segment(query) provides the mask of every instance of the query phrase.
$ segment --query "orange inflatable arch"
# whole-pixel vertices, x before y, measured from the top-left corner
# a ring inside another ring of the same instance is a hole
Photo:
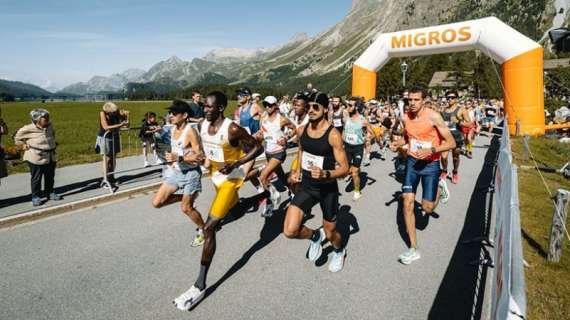
[[[502,78],[505,110],[508,116],[508,123],[510,132],[515,133],[515,123],[520,120],[520,133],[535,135],[543,135],[545,130],[543,73],[543,47],[493,16],[487,18],[425,28],[381,34],[371,45],[355,62],[353,66],[353,73],[352,94],[370,99],[375,98],[377,81],[377,71],[393,57],[418,56],[471,50],[478,49],[487,54],[493,59],[502,65]]]

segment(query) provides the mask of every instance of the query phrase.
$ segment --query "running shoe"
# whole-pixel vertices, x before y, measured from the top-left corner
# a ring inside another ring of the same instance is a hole
[[[62,200],[62,199],[61,195],[58,194],[54,192],[53,192],[49,194],[48,199],[54,201],[58,201]]]
[[[319,238],[315,241],[310,241],[310,245],[308,251],[308,259],[311,261],[315,261],[321,256],[322,252],[322,244],[321,246],[322,240],[323,242],[325,238],[325,234],[324,229],[320,228],[319,231]]]
[[[466,155],[466,156],[468,159],[472,159],[472,152],[470,151],[468,151]]]
[[[355,201],[359,200],[362,196],[361,192],[357,192],[355,191],[353,195],[353,201]]]
[[[328,268],[330,272],[337,272],[342,270],[344,265],[344,262],[346,258],[347,252],[346,248],[343,249],[343,250],[339,252],[333,251],[331,260]]]
[[[363,163],[365,166],[369,166],[370,164],[370,154],[366,154],[364,157],[364,159]]]
[[[173,302],[178,309],[184,311],[188,311],[202,300],[205,295],[205,289],[201,290],[193,285],[190,289],[185,292],[175,299]]]
[[[279,204],[281,200],[281,195],[279,191],[278,191],[271,183],[269,187],[270,197],[271,201],[275,207],[279,206]]]
[[[267,201],[264,206],[264,210],[262,212],[261,216],[267,218],[272,217],[274,210],[274,204],[269,201]]]
[[[32,197],[32,205],[34,206],[38,206],[42,205],[42,201],[40,197]]]
[[[418,250],[414,248],[410,248],[407,250],[399,256],[398,260],[403,264],[408,265],[412,263],[412,262],[421,258],[421,256]]]
[[[453,173],[452,178],[452,180],[451,180],[453,184],[458,184],[459,180],[459,176],[458,173]]]
[[[161,159],[157,158],[155,162],[155,165],[162,165],[163,163],[163,161]]]
[[[144,162],[144,166],[145,168],[150,166],[150,164],[146,159]]]
[[[387,146],[383,146],[381,150],[380,151],[380,156],[381,160],[385,160],[387,156],[387,152],[388,150]]]
[[[440,180],[444,180],[447,179],[448,175],[446,171],[441,171],[440,176]]]
[[[440,201],[445,204],[446,203],[448,202],[450,195],[448,187],[446,182],[444,179],[440,179],[439,181],[440,195]]]
[[[198,231],[196,235],[191,244],[191,247],[197,247],[203,245],[205,239],[204,238],[203,231],[202,233],[200,229],[200,231]]]
[[[351,177],[350,173],[349,175],[347,175],[344,179],[345,182],[348,183],[350,181]]]

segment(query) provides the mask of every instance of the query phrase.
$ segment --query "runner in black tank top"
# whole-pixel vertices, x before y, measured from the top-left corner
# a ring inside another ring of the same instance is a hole
[[[298,129],[300,140],[298,155],[301,165],[297,170],[291,173],[293,179],[301,179],[301,186],[292,201],[287,211],[284,226],[284,233],[288,238],[305,239],[311,239],[308,255],[309,260],[316,261],[322,253],[321,243],[328,238],[334,249],[328,271],[339,272],[343,267],[346,251],[342,246],[341,236],[336,230],[336,217],[338,210],[338,187],[336,179],[345,176],[348,172],[348,164],[344,150],[341,135],[326,119],[326,107],[329,99],[324,93],[317,93],[311,100],[315,102],[309,103],[309,124]],[[323,228],[313,230],[303,225],[303,217],[305,212],[310,212],[313,206],[319,203],[323,213]],[[335,162],[339,164],[339,168],[335,168]]]

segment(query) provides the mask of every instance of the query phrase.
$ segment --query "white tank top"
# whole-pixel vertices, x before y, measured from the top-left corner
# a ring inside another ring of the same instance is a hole
[[[276,118],[271,122],[266,116],[262,122],[262,130],[265,143],[265,149],[267,153],[275,153],[283,151],[285,147],[278,143],[284,136],[281,126],[281,115],[277,114]]]
[[[190,124],[186,124],[183,131],[177,139],[174,138],[174,134],[175,128],[171,129],[171,151],[181,156],[194,153],[191,146],[185,148],[185,140],[190,130],[193,130]],[[179,171],[195,168],[199,165],[196,164],[191,164],[184,162],[173,162],[172,168]]]

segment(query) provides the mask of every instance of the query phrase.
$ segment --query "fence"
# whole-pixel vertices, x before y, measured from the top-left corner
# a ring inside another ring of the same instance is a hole
[[[496,195],[494,204],[496,216],[494,239],[495,249],[494,260],[495,264],[494,275],[492,279],[491,314],[491,319],[524,319],[526,315],[526,301],[523,259],[518,192],[518,179],[517,168],[512,162],[512,155],[507,121],[504,121],[503,134],[501,140],[495,178],[495,189]]]

